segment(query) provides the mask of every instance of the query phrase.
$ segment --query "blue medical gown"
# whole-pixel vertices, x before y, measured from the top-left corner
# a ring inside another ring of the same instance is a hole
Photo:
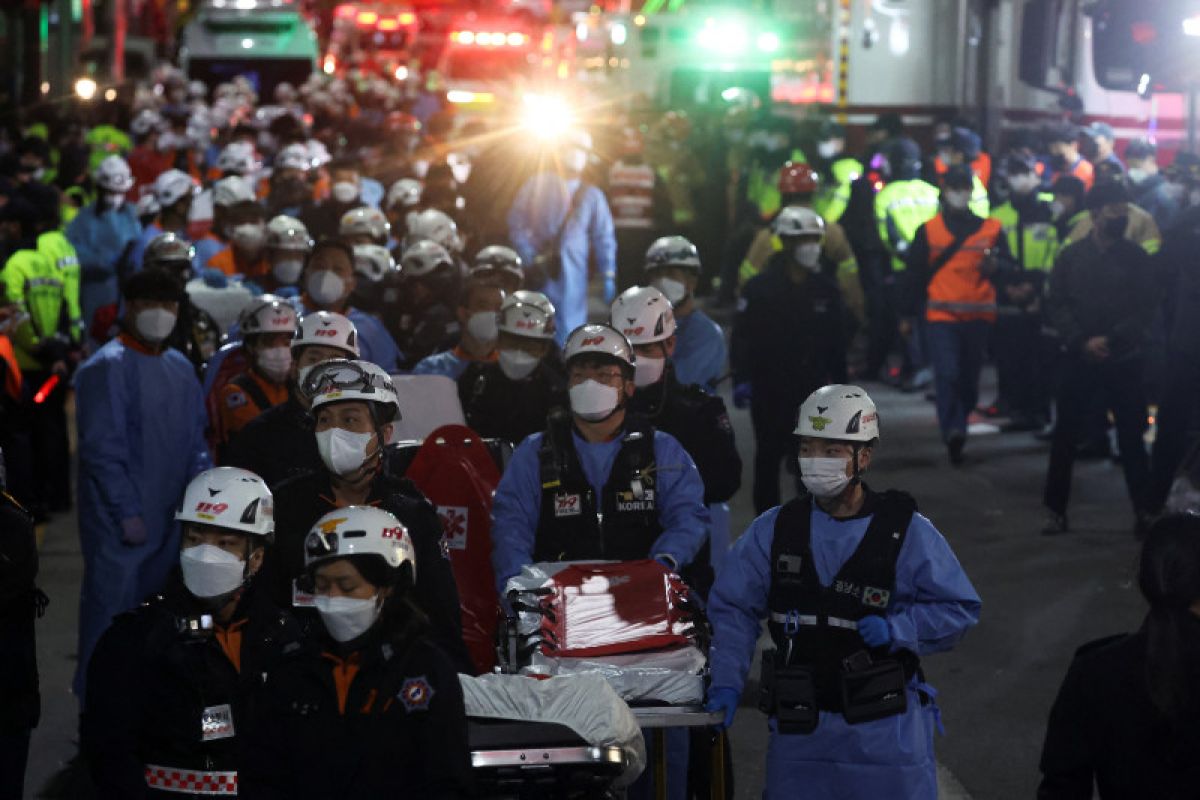
[[[903,714],[850,726],[839,713],[821,712],[817,730],[811,735],[777,734],[773,717],[770,721],[771,737],[767,758],[766,798],[902,798],[916,800],[938,796],[933,739],[937,710],[935,704],[921,705],[915,677],[909,686],[908,710]],[[896,583],[887,617],[896,649],[902,648],[923,655],[949,650],[977,622],[982,602],[944,538],[924,516],[914,514],[897,561]],[[730,550],[709,597],[709,617],[714,630],[710,656],[713,687],[742,691],[768,607],[767,602],[771,576],[770,559],[778,506],[756,519]],[[814,565],[821,583],[827,586],[862,541],[871,517],[838,521],[814,507],[811,524]]]
[[[470,362],[453,351],[443,351],[426,357],[417,363],[412,370],[413,375],[443,375],[456,382],[466,369]]]
[[[578,202],[578,206],[563,230],[561,242],[562,274],[557,279],[549,280],[541,290],[555,306],[557,314],[556,339],[561,347],[570,332],[587,321],[587,300],[589,255],[593,258],[600,276],[616,275],[616,241],[610,209],[602,190],[589,185]],[[529,179],[520,189],[509,212],[507,220],[511,242],[525,263],[530,265],[538,253],[551,244],[567,216],[573,192],[579,184],[578,180],[566,180],[552,173],[541,173]]]
[[[358,336],[360,359],[378,365],[390,374],[400,373],[400,366],[404,358],[395,341],[379,318],[354,307],[349,307],[341,313],[354,323]],[[295,301],[298,312],[301,317],[315,309],[307,309],[302,302]]]
[[[724,334],[720,326],[701,311],[696,310],[686,316],[677,318],[676,347],[672,359],[677,379],[684,385],[695,384],[710,393],[715,393],[716,382],[727,372],[727,346]]]
[[[115,615],[131,608],[162,587],[179,558],[179,529],[173,518],[186,485],[197,474],[212,465],[204,436],[206,420],[201,390],[192,365],[180,352],[169,349],[159,356],[136,351],[120,338],[108,342],[82,364],[75,376],[79,463],[78,486],[79,531],[85,566],[79,612],[79,657],[74,691],[82,700],[87,664],[94,646]],[[121,520],[141,516],[148,532],[145,544],[134,546],[123,545]]]
[[[122,257],[141,235],[142,229],[131,204],[125,202],[119,209],[100,211],[96,204],[92,203],[82,208],[67,227],[65,233],[78,255],[81,269],[81,308],[85,326],[91,326],[96,309],[117,303],[119,296],[118,267]]]

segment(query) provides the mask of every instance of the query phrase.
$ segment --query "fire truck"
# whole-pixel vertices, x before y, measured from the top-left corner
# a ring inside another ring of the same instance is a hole
[[[328,44],[322,63],[322,70],[328,74],[339,74],[346,69],[352,68],[368,74],[392,76],[400,80],[406,79],[410,61],[414,53],[419,27],[418,15],[412,6],[366,2],[362,3],[342,3],[335,8]]]

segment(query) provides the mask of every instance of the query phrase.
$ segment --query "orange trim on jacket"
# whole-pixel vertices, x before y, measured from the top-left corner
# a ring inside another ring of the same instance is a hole
[[[926,319],[930,322],[958,322],[975,320],[996,321],[996,291],[981,269],[988,252],[997,246],[1003,228],[998,219],[990,218],[983,221],[979,229],[971,235],[930,280],[927,291]],[[951,245],[955,238],[946,225],[941,213],[925,224],[925,233],[928,241],[930,263],[936,262],[944,251]]]

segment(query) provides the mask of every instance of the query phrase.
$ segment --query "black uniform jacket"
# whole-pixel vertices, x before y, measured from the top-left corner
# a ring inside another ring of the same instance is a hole
[[[239,467],[253,472],[263,479],[270,487],[274,487],[289,477],[322,470],[323,464],[316,444],[314,419],[310,412],[294,399],[290,392],[287,401],[265,410],[232,437],[225,455],[224,465]]]

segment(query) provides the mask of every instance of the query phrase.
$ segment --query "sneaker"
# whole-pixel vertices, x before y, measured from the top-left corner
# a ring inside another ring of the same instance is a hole
[[[1067,516],[1051,511],[1047,511],[1041,531],[1041,535],[1050,536],[1065,533],[1069,530]]]
[[[948,436],[946,442],[950,463],[955,466],[961,465],[965,460],[963,451],[965,447],[966,435],[958,431],[954,431]]]

